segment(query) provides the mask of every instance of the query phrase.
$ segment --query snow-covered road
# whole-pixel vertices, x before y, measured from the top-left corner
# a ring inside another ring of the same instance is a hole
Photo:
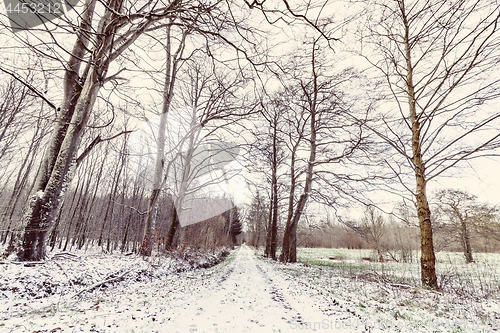
[[[309,326],[313,327],[316,322],[316,328],[329,329],[336,332],[349,332],[345,323],[342,331],[342,320],[352,318],[350,314],[337,309],[336,314],[331,308],[332,304],[328,304],[328,300],[315,296],[313,291],[298,283],[275,272],[269,263],[256,260],[254,253],[249,247],[243,245],[239,249],[235,259],[222,273],[219,277],[203,287],[181,297],[170,303],[171,322],[169,324],[175,331],[182,332],[194,331],[203,332],[290,332],[296,330],[302,330]],[[317,321],[321,317],[321,326]]]
[[[275,264],[256,258],[252,249],[244,245],[233,254],[234,258],[210,269],[202,269],[173,274],[161,279],[152,279],[150,283],[129,281],[112,288],[95,293],[85,300],[65,299],[51,306],[0,320],[0,331],[11,332],[147,332],[290,332],[305,331],[332,332],[362,332],[367,331],[361,320],[337,303],[332,296],[326,295],[298,278],[294,278],[278,271]]]

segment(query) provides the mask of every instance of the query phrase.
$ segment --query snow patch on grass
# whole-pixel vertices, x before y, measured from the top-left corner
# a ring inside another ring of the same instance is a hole
[[[328,249],[299,249],[299,259],[309,263],[284,264],[274,263],[276,269],[315,287],[319,293],[333,297],[338,303],[370,322],[372,327],[380,327],[400,332],[495,332],[500,330],[500,288],[493,272],[486,276],[484,266],[456,265],[446,276],[444,269],[452,267],[444,258],[438,273],[441,279],[452,279],[442,293],[423,289],[414,282],[419,280],[410,273],[418,270],[418,263],[404,264],[389,262],[381,263],[365,262],[356,258],[367,254],[346,253],[346,250]],[[326,257],[336,257],[335,252],[342,252],[342,262],[321,260]],[[489,292],[483,292],[487,283]],[[489,264],[495,261],[489,256]]]

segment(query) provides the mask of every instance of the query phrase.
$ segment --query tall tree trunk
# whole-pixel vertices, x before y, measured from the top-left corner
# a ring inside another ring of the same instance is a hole
[[[279,113],[275,112],[272,124],[273,131],[272,136],[273,141],[272,146],[272,157],[271,166],[272,170],[271,179],[271,189],[272,193],[271,198],[269,228],[267,236],[268,237],[267,242],[266,255],[276,261],[277,239],[277,234],[278,228],[277,224],[278,206],[278,186],[277,181],[278,155],[277,138],[278,114]]]
[[[140,248],[140,253],[145,256],[150,256],[152,249],[152,235],[155,229],[158,200],[160,195],[165,164],[165,149],[166,131],[167,117],[171,104],[174,92],[178,62],[183,52],[188,31],[184,31],[180,44],[175,54],[172,54],[171,28],[173,23],[173,18],[166,29],[166,35],[167,39],[165,48],[166,54],[166,73],[163,91],[163,102],[158,131],[157,147],[155,167],[153,178],[153,186],[148,204],[147,214],[145,219],[142,244]],[[175,236],[175,228],[168,232],[172,232]],[[176,224],[172,224],[171,227],[177,228]],[[169,248],[172,244],[170,242]]]
[[[404,38],[406,57],[407,72],[406,85],[410,116],[412,136],[411,140],[412,148],[412,159],[416,180],[416,192],[415,192],[421,237],[421,277],[422,285],[434,289],[438,289],[435,267],[435,256],[433,244],[433,237],[431,221],[431,214],[426,193],[426,182],[425,166],[422,160],[421,143],[421,126],[416,108],[416,100],[413,81],[413,67],[411,55],[411,49],[409,37],[410,31],[406,10],[402,1],[400,7],[405,28],[405,34]]]
[[[127,251],[129,251],[129,243],[132,242],[133,251],[135,251],[135,242],[137,238],[137,234],[141,235],[139,231],[143,226],[142,224],[143,218],[140,212],[141,205],[143,201],[144,191],[145,191],[144,187],[139,184],[139,180],[136,178],[133,191],[132,196],[129,201],[130,214],[129,215],[130,223],[128,227],[127,237],[125,246]],[[138,208],[131,208],[135,206]]]
[[[296,235],[297,226],[292,224],[294,210],[295,192],[296,185],[295,164],[296,151],[297,151],[300,141],[299,139],[294,145],[292,149],[290,165],[290,186],[287,219],[283,239],[282,251],[280,255],[280,261],[285,263],[286,262],[290,262],[291,248],[292,238],[297,238],[292,235],[294,234]]]
[[[78,198],[76,201],[76,205],[72,213],[70,218],[69,219],[69,223],[67,226],[65,241],[65,245],[64,246],[63,251],[66,251],[70,240],[71,231],[75,217],[80,206],[80,202],[82,199],[83,195],[82,191],[79,191],[80,184],[83,184],[85,180],[83,178],[82,182],[79,181],[75,190],[75,193],[73,197],[72,204],[69,210],[68,209],[68,214],[70,214],[71,213],[71,209],[73,206],[74,201],[75,203],[75,198],[78,194]],[[59,218],[58,217],[57,221],[60,221],[60,215],[62,214],[58,214]]]
[[[49,247],[51,248],[51,252],[55,247],[55,246],[58,234],[58,229],[61,219],[62,212],[64,209],[64,201],[63,201],[57,217],[53,227],[51,231],[49,243]]]
[[[81,78],[78,74],[85,54],[88,50],[87,45],[89,41],[85,34],[89,32],[96,1],[89,0],[83,14],[78,37],[70,57],[64,79],[64,101],[59,113],[58,119],[38,173],[33,190],[25,206],[23,216],[19,222],[15,236],[11,240],[8,251],[16,251],[19,260],[40,260],[46,257],[46,236],[52,227],[60,206],[61,198],[72,179],[76,165],[76,155],[83,133],[109,65],[110,60],[107,56],[114,38],[116,26],[110,23],[115,15],[113,11],[119,11],[121,4],[120,0],[110,3],[110,7],[101,19],[100,31],[97,35],[96,48],[87,64],[85,72]]]
[[[153,188],[150,195],[148,203],[148,208],[145,222],[144,226],[143,237],[143,241],[139,249],[140,253],[145,256],[150,256],[152,251],[153,246],[152,241],[152,236],[154,232],[156,223],[157,205],[161,190],[160,188]]]
[[[119,183],[119,180],[123,166],[118,163],[117,162],[115,171],[112,178],[111,191],[109,194],[109,198],[101,227],[101,228],[97,245],[100,247],[103,246],[104,240],[104,233],[108,226],[112,224],[112,220],[114,205],[114,201]]]
[[[83,231],[80,236],[78,241],[79,245],[78,247],[81,249],[85,240],[85,233],[88,228],[89,222],[92,216],[92,211],[94,207],[95,200],[97,200],[99,187],[101,183],[101,179],[108,154],[107,155],[108,151],[106,147],[104,157],[100,165],[98,174],[95,180],[95,186],[93,190],[92,198],[85,214],[85,219],[83,223]],[[97,165],[97,161],[93,163]]]
[[[170,250],[175,248],[174,238],[180,225],[178,210],[182,209],[183,203],[188,187],[189,176],[191,172],[191,163],[193,155],[195,149],[194,144],[196,133],[191,133],[189,141],[189,146],[182,172],[182,176],[181,181],[179,192],[174,204],[173,211],[171,215],[171,221],[165,244],[165,249]],[[193,117],[193,122],[197,121]]]
[[[274,198],[274,193],[275,192],[271,191],[271,194],[269,206],[268,220],[266,222],[266,239],[265,256],[267,257],[271,257],[271,252],[272,232],[272,224],[273,216],[274,208],[273,210]]]
[[[257,219],[256,232],[256,239],[253,243],[253,244],[255,247],[259,247],[261,232],[262,217],[261,206],[261,201],[259,196],[258,199]]]
[[[309,194],[312,188],[313,166],[316,155],[316,133],[314,129],[311,133],[311,148],[306,175],[304,190],[299,199],[292,218],[285,231],[286,243],[287,247],[283,246],[284,250],[281,260],[283,262],[288,262],[292,263],[297,261],[296,251],[297,243],[296,231],[301,217],[306,206],[307,201],[309,197]],[[310,120],[313,121],[314,117]],[[285,237],[284,239],[284,245],[285,243]]]
[[[79,210],[78,214],[78,218],[76,221],[75,230],[73,234],[71,245],[70,249],[75,246],[80,236],[84,229],[85,222],[87,218],[88,213],[89,201],[91,194],[91,186],[93,182],[99,182],[100,176],[95,180],[94,173],[97,165],[94,161],[90,161],[90,163],[86,163],[87,167],[83,175],[87,175],[86,180],[84,176],[84,183],[82,187],[81,204],[80,200],[75,209]],[[99,171],[99,176],[102,172],[102,166]],[[69,240],[69,233],[67,237],[66,242],[70,241]],[[89,204],[92,205],[92,203]]]
[[[296,262],[297,258],[296,253],[296,248],[297,244],[296,237],[296,232],[299,222],[304,210],[312,188],[314,165],[316,160],[317,140],[317,126],[316,122],[317,110],[317,98],[318,92],[317,81],[318,77],[316,73],[314,53],[315,49],[313,49],[312,69],[313,79],[313,89],[312,93],[308,93],[304,87],[303,92],[308,98],[310,118],[309,157],[307,163],[305,183],[303,192],[299,198],[293,216],[287,226],[287,230],[285,232],[287,239],[287,247],[286,247],[282,257],[282,262]],[[293,207],[289,201],[289,211],[291,207]]]
[[[276,168],[273,168],[273,182],[272,186],[273,194],[273,206],[272,204],[273,210],[271,228],[271,240],[270,257],[274,260],[276,260],[277,243],[278,221],[278,197],[277,174],[276,176],[277,171]]]
[[[117,220],[114,212],[115,200],[118,190],[118,188],[126,162],[125,157],[126,157],[127,141],[126,137],[125,137],[122,144],[122,147],[120,152],[121,158],[118,163],[119,167],[118,173],[115,177],[116,179],[116,183],[112,193],[113,200],[113,204],[111,208],[111,217],[108,230],[106,249],[109,254],[112,251],[111,246],[111,232],[114,227],[113,222]],[[125,188],[122,194],[122,199],[125,194]],[[120,208],[123,209],[123,204]],[[117,224],[120,220],[119,218]]]

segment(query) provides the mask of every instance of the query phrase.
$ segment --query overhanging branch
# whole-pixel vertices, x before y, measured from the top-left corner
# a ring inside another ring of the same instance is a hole
[[[29,84],[20,78],[15,75],[15,74],[0,67],[0,70],[5,73],[11,76],[19,82],[29,89],[39,97],[43,99],[49,106],[55,110],[57,110],[57,107],[52,103],[41,93]]]

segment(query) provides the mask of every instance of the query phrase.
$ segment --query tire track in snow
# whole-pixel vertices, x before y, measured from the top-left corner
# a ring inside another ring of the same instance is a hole
[[[270,293],[272,295],[272,299],[277,302],[281,304],[285,309],[290,310],[294,310],[292,306],[290,304],[285,298],[282,292],[275,286],[273,281],[261,267],[258,263],[255,263],[255,265],[260,274],[262,274],[267,281],[267,283],[271,286]],[[297,314],[296,315],[292,317],[293,321],[287,323],[291,324],[295,323],[299,324],[303,324],[302,316],[297,312]]]
[[[38,314],[34,313],[26,318],[19,318],[14,322],[9,323],[7,332],[24,332],[31,331],[48,332],[52,331],[71,332],[162,332],[229,332],[233,333],[248,332],[328,332],[344,333],[365,332],[361,327],[344,327],[340,329],[333,325],[355,317],[340,306],[331,297],[323,295],[320,290],[314,288],[306,282],[279,271],[276,265],[263,260],[257,260],[252,249],[244,245],[239,248],[235,258],[231,263],[204,270],[195,270],[174,274],[150,282],[131,283],[129,287],[123,285],[99,295],[97,299],[64,304],[52,315]],[[323,320],[333,320],[325,328]]]
[[[196,295],[187,293],[169,304],[167,311],[169,315],[169,321],[164,323],[169,332],[293,332],[300,328],[307,328],[307,324],[329,317],[324,312],[324,307],[316,302],[325,302],[325,298],[319,298],[311,294],[310,289],[305,289],[289,277],[284,277],[273,269],[272,265],[256,260],[254,253],[249,247],[244,245],[239,248],[236,258],[218,277],[213,276],[212,280],[196,290]],[[323,331],[348,332],[356,332],[352,329],[339,330],[329,326]],[[338,309],[343,316],[334,318],[343,320],[351,316],[344,311]],[[331,309],[332,305],[330,301],[326,308]],[[302,289],[293,291],[294,288]]]

